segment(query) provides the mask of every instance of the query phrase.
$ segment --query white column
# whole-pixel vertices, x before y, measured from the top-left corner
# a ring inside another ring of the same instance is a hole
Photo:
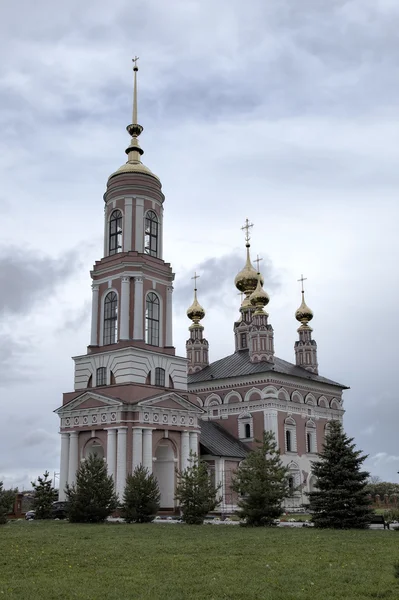
[[[135,427],[133,430],[133,447],[132,468],[132,472],[138,465],[142,464],[143,458],[143,429]]]
[[[137,252],[142,253],[144,252],[144,199],[140,198],[136,198],[136,208],[135,231],[135,241],[134,248]]]
[[[189,440],[189,432],[187,431],[182,431],[181,434],[181,469],[182,471],[186,469],[189,465],[189,453],[190,449]]]
[[[90,345],[94,346],[98,345],[98,320],[99,298],[99,286],[94,284],[92,286],[92,307],[91,330],[91,336]]]
[[[109,233],[108,224],[107,205],[105,205],[104,208],[104,256],[105,258],[108,254],[108,241]]]
[[[198,433],[196,432],[190,432],[189,435],[189,449],[192,453],[197,455],[198,457]]]
[[[115,428],[110,428],[112,429],[107,429],[107,467],[108,475],[112,475],[115,485],[116,481],[116,456],[117,452],[116,443],[116,434],[117,432]]]
[[[221,486],[218,492],[218,497],[221,497],[221,504],[223,505],[225,502],[225,462],[223,458],[219,458],[215,460],[215,483],[216,487]]]
[[[69,454],[68,477],[68,483],[70,486],[75,483],[76,477],[76,472],[78,468],[78,440],[79,432],[70,432]]]
[[[59,494],[58,498],[61,502],[66,499],[65,490],[66,483],[68,482],[68,473],[69,457],[70,433],[61,433],[61,451],[60,464],[59,487]]]
[[[123,251],[128,252],[132,250],[132,229],[133,225],[132,212],[132,204],[133,200],[130,196],[125,199],[125,206],[123,226]]]
[[[168,285],[167,289],[166,304],[166,332],[165,347],[169,347],[173,346],[173,305],[172,301],[173,297],[173,287]]]
[[[143,340],[143,323],[144,319],[143,302],[143,277],[134,277],[134,315],[133,340]]]
[[[149,473],[152,473],[153,467],[153,456],[152,441],[152,437],[153,429],[143,429],[143,466],[148,469]]]
[[[273,409],[266,409],[264,412],[264,431],[270,431],[274,434],[277,447],[279,447],[278,428],[278,414],[277,410]]]
[[[117,494],[120,500],[122,499],[126,483],[127,467],[127,427],[118,427],[117,444],[117,465],[116,488]]]
[[[158,258],[162,259],[163,257],[163,210],[164,210],[162,205],[161,207],[159,217],[158,239]]]
[[[120,328],[120,340],[128,340],[130,336],[129,335],[129,320],[130,288],[130,278],[125,276],[121,280],[121,305]]]

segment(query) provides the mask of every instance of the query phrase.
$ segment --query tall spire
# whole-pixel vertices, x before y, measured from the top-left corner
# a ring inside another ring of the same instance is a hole
[[[137,117],[137,71],[138,73],[137,60],[140,58],[136,56],[132,61],[134,64],[133,70],[134,72],[134,83],[133,104],[133,118],[132,123],[137,125],[138,122]]]
[[[301,278],[297,281],[301,282],[301,304],[295,313],[295,317],[301,324],[297,331],[299,335],[299,340],[295,342],[295,349],[296,365],[300,366],[313,373],[318,374],[317,349],[316,341],[312,339],[312,329],[309,325],[309,323],[313,318],[313,312],[306,304],[304,294],[304,281],[308,278],[304,278],[301,274]]]
[[[188,318],[193,322],[189,327],[190,337],[186,343],[186,353],[188,361],[188,374],[194,373],[199,371],[209,364],[209,358],[208,353],[209,345],[207,340],[203,336],[204,327],[199,321],[205,317],[205,311],[199,303],[197,297],[197,280],[200,276],[195,273],[192,279],[194,279],[194,301],[187,311]]]

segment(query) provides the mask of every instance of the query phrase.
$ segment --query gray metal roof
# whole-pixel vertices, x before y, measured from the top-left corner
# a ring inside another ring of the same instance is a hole
[[[214,362],[198,372],[188,375],[188,382],[189,386],[197,383],[261,373],[273,372],[280,373],[303,379],[310,380],[336,386],[342,389],[349,389],[344,385],[318,375],[312,373],[301,367],[297,366],[277,357],[274,358],[274,364],[264,362],[252,363],[249,358],[249,350],[240,350],[231,355]]]
[[[200,443],[207,453],[216,456],[220,456],[244,459],[250,450],[247,446],[238,440],[221,426],[215,422],[200,420],[199,423],[201,428],[200,439]]]

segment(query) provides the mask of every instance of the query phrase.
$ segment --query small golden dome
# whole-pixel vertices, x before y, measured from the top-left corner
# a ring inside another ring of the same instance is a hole
[[[259,277],[257,286],[254,292],[250,295],[249,299],[252,305],[257,308],[262,309],[269,303],[270,299],[269,295],[267,293],[263,288],[260,279],[260,274],[258,274]]]
[[[147,167],[139,160],[135,161],[131,161],[129,160],[113,173],[110,175],[109,180],[115,176],[120,174],[129,173],[140,173],[152,176],[159,182],[159,178]]]
[[[239,291],[246,293],[250,293],[254,292],[258,284],[259,280],[263,286],[264,281],[262,276],[258,274],[254,267],[253,267],[251,263],[249,249],[251,245],[247,244],[247,258],[246,263],[243,269],[239,272],[235,278],[235,285]]]
[[[198,324],[200,320],[204,318],[205,316],[205,312],[204,308],[200,305],[197,299],[196,289],[194,289],[194,300],[191,306],[188,308],[187,313],[188,318],[194,322],[196,324]]]
[[[311,309],[306,305],[304,297],[304,293],[302,290],[302,301],[300,306],[295,313],[295,318],[304,325],[308,325],[306,324],[313,319],[313,313]]]

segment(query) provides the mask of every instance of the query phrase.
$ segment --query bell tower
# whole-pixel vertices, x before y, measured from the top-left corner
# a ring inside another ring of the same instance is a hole
[[[301,324],[297,331],[299,335],[299,340],[295,342],[295,351],[296,365],[301,367],[317,375],[318,373],[317,350],[317,346],[316,341],[312,339],[312,328],[308,325],[309,321],[313,319],[313,312],[306,304],[304,296],[304,290],[303,283],[306,279],[302,274],[300,280],[302,287],[302,301],[300,306],[295,313],[295,317]]]
[[[133,383],[155,384],[155,368],[162,369],[165,375],[156,381],[181,389],[186,389],[186,359],[175,357],[172,333],[172,304],[174,275],[170,264],[163,260],[163,219],[165,198],[160,180],[142,161],[143,150],[138,142],[144,128],[138,124],[137,76],[138,72],[137,57],[133,61],[133,104],[132,123],[127,126],[130,142],[126,150],[127,162],[108,177],[104,200],[104,246],[103,257],[96,262],[91,272],[92,284],[92,313],[90,342],[87,355],[75,358],[75,390],[96,385],[97,362],[107,363],[106,384]]]
[[[190,336],[186,343],[186,351],[188,362],[188,374],[194,373],[200,371],[209,364],[209,346],[208,342],[203,336],[204,327],[200,322],[205,316],[205,311],[199,303],[197,299],[197,286],[196,282],[199,277],[200,276],[195,273],[193,278],[195,282],[194,287],[194,299],[192,304],[187,311],[187,316],[192,322],[189,328]]]

